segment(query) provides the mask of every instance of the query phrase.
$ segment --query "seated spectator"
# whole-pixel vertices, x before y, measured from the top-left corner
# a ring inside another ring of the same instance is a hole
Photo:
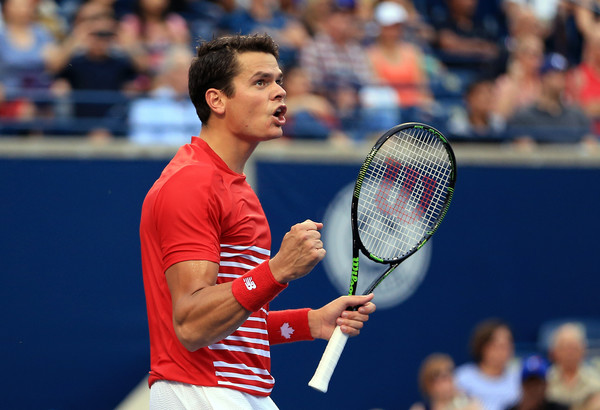
[[[378,24],[380,31],[375,43],[367,50],[370,62],[380,84],[391,86],[396,90],[399,105],[404,109],[411,108],[428,109],[432,103],[432,97],[428,85],[428,81],[422,52],[413,44],[404,41],[403,36],[404,25],[408,17],[408,13],[400,4],[390,1],[384,1],[376,6],[374,13],[375,22]]]
[[[421,365],[419,372],[419,387],[427,403],[415,403],[409,410],[481,410],[482,406],[477,400],[470,398],[456,388],[454,381],[454,363],[450,356],[439,353],[435,353],[428,356]]]
[[[597,24],[600,20],[598,13],[598,3],[594,0],[580,0],[576,2],[576,6],[574,11],[577,27],[583,35],[584,38],[586,38],[594,33],[597,29]]]
[[[568,143],[583,142],[587,144],[593,144],[595,139],[590,133],[590,121],[579,107],[565,104],[563,100],[566,87],[566,72],[568,68],[567,60],[559,54],[549,54],[545,60],[540,70],[541,74],[541,91],[539,96],[533,104],[518,110],[508,123],[508,134],[520,147],[529,147],[536,142],[551,142]]]
[[[600,410],[600,390],[589,394],[580,404],[572,407],[572,410]]]
[[[540,23],[545,26],[549,26],[557,14],[560,1],[554,0],[503,0],[504,5],[513,9],[525,7],[529,8]]]
[[[436,40],[437,36],[437,33],[428,20],[417,8],[414,0],[397,0],[398,3],[404,7],[407,12],[407,19],[404,24],[405,24],[406,36],[407,40],[416,44],[425,50],[429,50]]]
[[[46,94],[52,82],[52,72],[59,68],[55,58],[59,50],[52,35],[40,24],[36,20],[36,2],[32,0],[4,0],[2,4],[3,25],[0,26],[0,87],[2,91],[0,95],[0,110],[4,118],[21,119],[32,118],[36,116],[50,117],[52,115],[51,104],[47,103],[48,95]],[[19,130],[24,133],[35,132],[40,130]]]
[[[507,72],[497,78],[494,93],[494,112],[506,120],[512,116],[516,110],[527,106],[533,103],[539,96],[541,87],[540,72],[540,68],[543,61],[543,44],[540,38],[532,35],[527,35],[517,39],[508,64]]]
[[[471,352],[474,362],[459,366],[456,371],[456,385],[469,396],[478,399],[483,405],[486,410],[503,410],[515,404],[520,396],[519,368],[509,365],[514,353],[514,347],[512,333],[508,325],[500,320],[490,319],[477,325],[471,338]]]
[[[571,64],[579,64],[581,56],[582,33],[577,24],[575,14],[579,6],[575,2],[539,0],[502,0],[509,20],[510,37],[508,47],[511,48],[512,39],[521,37],[523,35],[533,35],[543,40],[547,53],[554,52],[565,55]]]
[[[507,27],[508,31],[507,46],[509,52],[513,50],[515,45],[514,43],[519,39],[526,36],[534,36],[539,38],[543,38],[545,34],[545,29],[533,10],[529,5],[523,4],[517,4],[510,1],[504,1],[505,13],[507,16]]]
[[[310,37],[314,37],[318,33],[324,31],[328,22],[328,18],[331,9],[330,2],[335,0],[329,0],[325,1],[321,0],[305,0],[301,16],[301,20]]]
[[[172,2],[168,0],[137,0],[135,4],[135,12],[127,14],[122,18],[119,32],[119,45],[125,49],[131,55],[137,55],[138,65],[146,68],[150,75],[139,79],[139,86],[143,88],[149,87],[152,75],[160,68],[165,55],[170,48],[174,46],[191,47],[190,31],[184,18],[171,10]]]
[[[570,88],[568,92],[572,98],[584,111],[593,122],[593,133],[600,136],[600,31],[595,31],[587,37],[585,44],[585,55],[584,60],[579,66],[575,68],[571,74],[569,84]]]
[[[584,327],[575,323],[567,323],[559,327],[553,334],[549,351],[553,363],[548,376],[548,389],[547,396],[551,399],[569,406],[579,404],[592,393],[600,390],[600,375],[591,367],[585,364],[587,345]]]
[[[522,395],[518,403],[507,410],[568,410],[570,407],[548,400],[546,396],[547,388],[547,378],[548,364],[546,360],[540,356],[534,355],[524,359],[522,367],[521,376]]]
[[[63,69],[75,54],[84,52],[88,46],[89,39],[92,31],[96,30],[98,26],[115,26],[115,15],[112,6],[104,3],[107,1],[93,0],[84,3],[79,7],[73,19],[72,29],[66,38],[62,42],[59,48],[59,52],[55,57],[56,62],[59,69]],[[139,68],[144,69],[143,64]]]
[[[28,134],[30,131],[26,129],[25,124],[27,124],[35,118],[36,112],[35,104],[31,101],[24,98],[14,97],[6,101],[3,87],[0,83],[0,134],[14,136]]]
[[[296,64],[298,58],[299,50],[305,45],[309,38],[308,33],[300,21],[293,16],[283,12],[277,8],[277,3],[272,0],[251,0],[248,8],[241,7],[223,18],[222,28],[231,33],[239,33],[244,35],[262,33],[267,33],[279,44],[280,62],[283,67],[289,67]]]
[[[115,113],[116,109],[121,108],[118,103],[123,103],[124,97],[121,93],[129,87],[135,78],[137,73],[135,65],[129,57],[117,48],[116,39],[116,21],[103,19],[94,23],[90,31],[84,40],[81,50],[72,56],[65,68],[57,76],[57,80],[53,87],[58,94],[69,94],[75,99],[74,112],[79,121],[78,131],[83,134],[87,133],[94,138],[105,139],[116,133],[123,133],[119,128],[123,113]]]
[[[436,22],[435,26],[438,31],[438,48],[443,53],[440,58],[450,67],[458,67],[475,72],[484,68],[489,68],[497,62],[501,55],[499,44],[499,33],[491,30],[485,25],[481,19],[475,17],[478,4],[478,0],[446,0],[447,12],[444,19]]]
[[[287,94],[285,100],[288,110],[286,116],[286,123],[284,127],[284,135],[293,139],[324,140],[344,141],[348,138],[339,130],[340,124],[336,116],[335,109],[327,99],[320,95],[312,93],[311,89],[310,80],[306,72],[301,67],[295,67],[285,72],[285,88]]]
[[[342,130],[356,140],[364,138],[361,128],[361,121],[359,97],[359,90],[372,81],[373,76],[365,49],[357,39],[357,30],[353,4],[347,4],[342,0],[335,0],[330,6],[327,23],[301,51],[300,61],[302,68],[306,70],[312,82],[312,89],[331,100],[336,110],[336,115],[342,120]]]
[[[556,15],[547,29],[544,37],[546,46],[546,51],[558,53],[566,57],[571,65],[576,65],[580,63],[583,52],[583,46],[584,40],[583,33],[577,22],[577,16],[578,9],[582,7],[577,2],[565,1],[558,2]]]
[[[464,108],[456,107],[450,117],[447,124],[447,129],[449,138],[455,140],[486,142],[499,142],[505,139],[506,124],[503,118],[493,111],[494,97],[494,86],[492,81],[488,79],[478,79],[469,84],[465,92],[464,99],[465,103]]]
[[[188,96],[188,71],[192,58],[192,53],[186,48],[178,47],[173,49],[166,55],[161,69],[154,80],[153,88],[148,97],[136,99],[131,104],[129,118],[130,129],[129,134],[131,141],[140,144],[147,144],[179,146],[190,142],[192,136],[199,135],[201,124],[194,107]]]

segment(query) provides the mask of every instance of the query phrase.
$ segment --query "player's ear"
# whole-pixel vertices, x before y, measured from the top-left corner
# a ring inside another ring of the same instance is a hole
[[[206,91],[205,96],[206,101],[211,111],[218,115],[224,114],[225,110],[224,95],[221,91],[214,88],[211,88]]]

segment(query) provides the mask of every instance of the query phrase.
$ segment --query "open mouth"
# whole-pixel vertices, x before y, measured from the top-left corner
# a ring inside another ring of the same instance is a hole
[[[285,105],[281,105],[283,106],[278,107],[273,114],[273,116],[279,118],[279,119],[283,119],[287,110],[287,108]]]

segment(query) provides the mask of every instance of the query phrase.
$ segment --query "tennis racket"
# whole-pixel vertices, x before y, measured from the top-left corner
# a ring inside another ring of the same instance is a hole
[[[435,232],[446,214],[453,195],[456,177],[456,166],[454,153],[446,138],[435,128],[419,123],[406,123],[394,127],[383,134],[373,147],[359,170],[352,197],[351,217],[353,244],[351,280],[348,295],[354,295],[357,289],[359,268],[359,251],[375,262],[390,265],[387,269],[369,285],[364,294],[370,294],[401,263],[421,248]],[[337,325],[332,335],[309,386],[326,393],[331,377],[348,338]]]

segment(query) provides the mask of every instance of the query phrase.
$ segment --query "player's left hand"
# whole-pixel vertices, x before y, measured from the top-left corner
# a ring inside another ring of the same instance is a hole
[[[371,302],[374,296],[373,294],[361,296],[343,296],[336,299],[319,309],[309,311],[308,317],[311,334],[314,338],[319,338],[329,340],[337,324],[341,327],[342,332],[350,336],[354,336],[358,335],[363,327],[365,322],[369,319],[369,315],[376,310],[375,304]],[[355,311],[350,311],[345,309],[355,306],[361,306]]]

